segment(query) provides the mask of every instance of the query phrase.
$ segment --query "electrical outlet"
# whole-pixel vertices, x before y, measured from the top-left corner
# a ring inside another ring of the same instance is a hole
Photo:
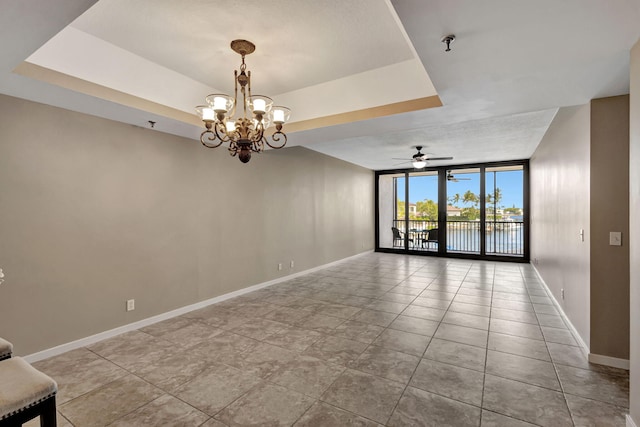
[[[294,267],[294,262],[292,259],[290,262],[290,269],[293,269]]]
[[[565,298],[565,293],[564,289],[561,289],[561,299],[564,300]]]
[[[126,301],[126,311],[131,311],[135,310],[135,299],[131,299]]]
[[[278,263],[278,271],[281,271],[283,266],[282,263]]]

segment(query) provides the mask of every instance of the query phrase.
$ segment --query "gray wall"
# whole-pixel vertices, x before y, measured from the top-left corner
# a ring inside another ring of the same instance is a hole
[[[531,192],[532,222],[531,259],[592,354],[624,359],[629,359],[629,224],[629,95],[591,100],[589,105],[561,108],[531,160]],[[623,232],[623,246],[609,246],[609,231]],[[584,228],[584,243],[578,234]],[[562,300],[561,289],[566,295]]]
[[[300,147],[257,154],[247,166],[230,157],[224,147],[208,150],[200,142],[0,95],[0,267],[4,268],[6,280],[0,287],[0,335],[16,344],[16,354],[29,354],[203,300],[372,249],[374,232],[373,172]],[[136,299],[136,311],[125,312],[125,300]],[[295,269],[289,270],[289,261],[295,260]],[[283,272],[276,269],[279,262],[284,264]]]
[[[630,207],[630,230],[629,234],[630,250],[630,304],[631,308],[630,317],[630,334],[631,338],[630,345],[630,413],[636,425],[640,427],[640,220],[640,94],[640,41],[638,41],[631,51],[630,84]]]
[[[591,326],[590,353],[628,360],[629,356],[629,95],[619,96],[591,100],[590,229],[590,254],[591,264],[590,271],[591,303],[590,320]],[[622,232],[622,246],[609,246],[609,234],[612,230]]]
[[[590,330],[589,315],[590,294],[589,287],[589,226],[590,216],[589,207],[590,109],[588,105],[560,109],[530,161],[531,235],[531,259],[585,343],[589,345]],[[579,237],[580,228],[585,230],[584,243]],[[561,299],[561,289],[565,289],[565,299]]]

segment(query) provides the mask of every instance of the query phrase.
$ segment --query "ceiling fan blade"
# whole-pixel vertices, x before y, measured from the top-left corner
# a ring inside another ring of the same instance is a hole
[[[409,160],[406,160],[402,162],[394,164],[393,166],[401,165],[403,164],[410,163],[413,161]],[[398,160],[403,160],[405,159],[395,159]]]
[[[392,158],[392,160],[402,160],[407,161],[411,161],[414,159],[400,158]]]
[[[428,161],[435,160],[451,160],[454,158],[452,157],[431,157],[424,159]]]

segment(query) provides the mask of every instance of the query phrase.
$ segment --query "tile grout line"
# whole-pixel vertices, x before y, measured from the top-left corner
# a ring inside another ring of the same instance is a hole
[[[361,343],[367,346],[363,346],[364,350],[358,354],[354,360],[358,359],[366,352],[373,347],[378,347],[379,345],[374,344],[375,340],[379,338],[381,334],[387,331],[398,331],[410,334],[415,332],[404,331],[400,329],[394,329],[391,325],[397,320],[408,307],[412,306],[419,297],[423,296],[423,293],[428,290],[436,292],[448,292],[448,288],[454,288],[445,280],[441,282],[440,281],[446,273],[449,266],[456,263],[448,261],[445,265],[440,264],[430,264],[426,262],[423,263],[418,267],[410,262],[411,268],[401,267],[394,268],[389,262],[389,267],[385,266],[381,282],[375,282],[373,274],[370,280],[363,280],[364,287],[368,282],[373,290],[377,287],[386,289],[383,293],[374,298],[364,297],[372,301],[385,301],[405,305],[404,309],[399,313],[386,313],[394,315],[393,319],[385,326],[377,325],[367,322],[361,322],[369,325],[380,326],[380,330],[374,338],[369,342],[363,342]],[[164,389],[146,380],[138,374],[124,367],[86,347],[84,347],[87,351],[112,364],[125,372],[122,376],[131,375],[158,389],[163,393],[160,396],[147,402],[127,413],[120,416],[115,420],[111,422],[114,423],[124,418],[157,400],[164,394],[169,395],[192,408],[206,415],[207,419],[203,422],[206,423],[210,420],[215,420],[215,416],[219,415],[221,411],[222,411],[242,398],[252,391],[261,384],[270,384],[279,386],[308,397],[312,403],[310,405],[294,422],[298,422],[312,407],[320,402],[329,406],[334,407],[353,415],[359,417],[366,419],[371,419],[367,416],[361,415],[350,410],[345,409],[333,404],[321,400],[326,391],[330,389],[340,376],[345,372],[350,369],[388,381],[396,383],[402,383],[376,374],[371,374],[348,366],[349,361],[344,365],[340,365],[343,370],[324,390],[319,397],[312,396],[302,392],[275,383],[271,380],[272,374],[270,374],[264,377],[260,376],[255,377],[259,379],[259,383],[255,385],[222,408],[212,416],[207,413],[196,408],[189,403],[179,398],[172,393],[164,390]],[[469,328],[470,327],[463,324],[449,323],[444,321],[444,318],[450,313],[461,313],[467,315],[472,315],[482,317],[486,317],[472,313],[466,313],[463,311],[452,311],[452,305],[458,295],[467,295],[459,293],[463,287],[467,287],[470,289],[477,289],[481,290],[483,288],[476,288],[472,285],[476,282],[467,282],[473,286],[465,286],[465,281],[467,277],[471,277],[470,275],[474,271],[474,267],[482,264],[474,262],[469,263],[471,264],[464,263],[464,265],[469,265],[466,270],[465,274],[455,287],[456,287],[453,298],[449,300],[445,310],[443,310],[443,314],[436,326],[431,336],[419,334],[416,334],[429,338],[426,341],[426,345],[420,356],[416,356],[416,354],[400,351],[392,347],[381,347],[392,351],[410,355],[418,358],[418,363],[414,368],[399,397],[389,415],[386,421],[387,425],[398,408],[400,402],[405,395],[418,370],[419,367],[423,360],[435,360],[436,362],[462,368],[461,366],[452,363],[442,362],[432,359],[426,357],[426,352],[433,343],[435,336],[437,332],[443,324],[452,324],[457,326]],[[483,404],[484,406],[488,359],[489,346],[488,344],[491,332],[491,322],[493,318],[494,310],[494,302],[498,300],[511,301],[519,301],[508,299],[496,298],[495,293],[498,292],[503,292],[512,293],[509,289],[510,286],[514,286],[513,291],[516,285],[515,279],[511,285],[509,283],[509,274],[504,275],[504,274],[497,270],[495,263],[491,263],[493,271],[491,286],[491,293],[489,301],[489,325],[487,329],[487,338],[485,350],[485,357],[483,374],[482,393],[480,405],[480,423],[482,420],[483,412],[486,411],[508,417],[515,420],[519,418],[505,415],[490,409],[484,409]],[[391,301],[380,299],[387,295],[396,294],[391,291],[416,274],[418,274],[427,267],[432,268],[437,267],[439,272],[436,277],[415,276],[416,278],[425,279],[426,286],[416,295],[408,295],[412,297],[411,302],[405,303],[398,303],[395,301]],[[313,300],[317,302],[329,305],[333,304],[353,307],[359,309],[355,313],[348,318],[338,317],[331,314],[326,314],[309,310],[309,313],[320,314],[327,316],[334,317],[341,320],[341,321],[336,327],[332,328],[330,333],[319,332],[321,335],[309,345],[301,352],[294,351],[295,355],[298,356],[302,355],[304,351],[325,337],[333,337],[362,342],[352,338],[344,337],[333,335],[336,329],[348,322],[355,321],[352,317],[368,308],[362,305],[351,305],[348,303],[338,302],[322,299],[315,299],[317,295],[307,294],[306,296],[297,298],[305,298]],[[572,421],[572,424],[576,425],[571,410],[568,404],[567,396],[574,396],[574,393],[566,393],[559,374],[558,367],[566,365],[562,363],[557,364],[551,356],[550,361],[554,369],[556,379],[560,387],[560,392],[562,393],[564,401]],[[530,304],[533,304],[531,297],[532,296],[531,292],[535,290],[535,284],[527,282],[528,276],[525,276],[525,272],[523,267],[518,268],[521,277],[523,278],[522,284],[526,292],[527,298]],[[326,295],[327,298],[333,298],[334,293],[336,297],[341,295],[345,297],[358,296],[351,293],[346,293],[342,294],[338,292],[333,292],[333,290],[323,291],[323,288],[313,288],[305,286],[305,289],[307,289],[312,293],[314,290],[318,292],[318,297],[326,297],[325,294],[319,294],[325,292],[331,295]],[[336,272],[340,275],[332,276],[330,275],[318,277],[314,276],[312,281],[305,284],[315,283],[323,277],[333,277],[348,281],[357,280],[350,277],[343,277],[347,274],[339,270]],[[404,272],[404,278],[388,289],[387,286],[392,286],[385,283],[387,276],[391,281],[399,272]],[[551,390],[557,393],[559,390],[549,389],[546,387],[531,384],[523,380],[516,380],[500,375],[495,375],[498,377],[507,379],[519,383]],[[119,377],[81,395],[75,397],[68,402],[70,402],[108,385],[124,377]],[[231,334],[236,334],[261,343],[266,342],[261,339],[256,339],[230,329],[221,329],[221,330]],[[600,403],[624,409],[624,408],[615,404],[592,398],[579,396],[581,398]],[[433,392],[426,390],[423,391],[469,405],[469,403],[450,397],[444,395],[438,392]],[[160,336],[158,336],[141,331],[141,327],[138,331],[139,331],[153,337],[153,338],[169,342],[175,345],[180,345],[173,341],[165,339]],[[534,306],[534,313],[538,328],[541,329],[540,322],[540,318],[541,314],[536,311]],[[550,357],[549,343],[552,342],[547,340],[545,335],[543,333],[543,339],[547,353]],[[203,372],[207,370],[214,363],[212,360],[211,362],[206,364],[195,377],[198,377]],[[201,322],[201,319],[191,319],[191,320],[203,323],[212,328],[220,328],[214,325],[205,322]],[[514,353],[502,352],[501,353],[516,355],[515,356],[528,358],[532,360],[539,360],[541,359],[531,358]],[[291,327],[301,328],[303,330],[308,328],[287,324],[279,321],[273,321]],[[346,286],[344,283],[340,284],[333,284],[327,283],[322,285],[327,287],[332,286]],[[500,290],[496,290],[496,281],[498,277],[500,280]],[[269,320],[263,316],[269,313],[265,313],[254,318],[262,320],[263,319]],[[282,349],[288,350],[288,348],[280,345],[266,343]],[[223,362],[215,362],[225,366],[230,366],[234,369],[240,369]],[[512,335],[507,333],[503,335],[529,339],[531,338],[523,337],[517,335]],[[289,308],[287,305],[274,304],[274,306]],[[182,386],[195,378],[190,379],[180,383]],[[59,415],[73,425],[64,415],[58,412]],[[455,268],[455,277],[462,270]],[[448,339],[443,339],[446,341],[462,344],[464,344],[457,341],[452,341]],[[578,367],[567,365],[573,368],[588,371],[588,370]],[[358,271],[366,272],[368,268],[360,268]],[[529,323],[508,320],[513,322],[534,325]],[[424,296],[427,298],[433,298],[439,301],[444,301],[438,298]],[[240,354],[243,354],[252,351],[248,349]],[[436,308],[437,310],[441,310],[440,308],[426,306],[426,308]],[[470,304],[482,306],[484,304],[467,303]],[[326,363],[331,363],[323,359],[319,359]],[[436,322],[430,319],[424,319],[424,320]],[[414,317],[417,319],[423,319],[419,317]],[[476,275],[472,274],[475,280]],[[513,292],[514,295],[520,292]],[[369,310],[377,311],[379,310],[374,310],[369,308]],[[308,329],[310,331],[314,331],[314,329]],[[370,265],[376,265],[375,262]],[[269,294],[260,294],[264,296]],[[473,371],[478,372],[477,370],[473,369]],[[431,287],[435,285],[435,289]],[[366,336],[367,331],[364,330]],[[476,283],[481,285],[481,282]],[[359,337],[360,332],[357,332]],[[252,331],[247,330],[248,333]],[[418,389],[422,390],[419,386]],[[366,263],[368,266],[370,263]],[[543,296],[537,295],[535,295],[541,297]],[[257,302],[259,300],[253,300]],[[407,316],[413,318],[413,316]],[[365,265],[365,263],[360,264]],[[500,334],[500,332],[495,333]],[[245,322],[249,323],[250,321]]]
[[[431,337],[425,349],[422,354],[418,363],[414,369],[404,389],[389,416],[386,423],[387,425],[388,423],[395,412],[407,389],[410,385],[417,370],[420,365],[425,358],[424,356],[434,338],[436,333],[438,329],[442,323],[442,320],[448,311],[450,306],[453,301],[453,298],[447,307],[445,313],[441,319],[438,323],[438,326]],[[468,402],[463,402],[457,399],[442,395],[442,394],[424,390],[417,388],[428,393],[431,393],[442,397],[460,402],[468,405]],[[425,290],[427,290],[440,275],[441,273],[433,280],[432,280]],[[460,283],[464,282],[464,278],[468,273],[468,269]],[[456,296],[461,286],[459,284],[457,292],[456,290]],[[441,271],[446,269],[447,263]],[[433,360],[428,358],[425,360]]]
[[[208,416],[208,414],[195,407],[189,403],[184,401],[178,397],[141,377],[141,376],[130,370],[122,366],[106,357],[99,354],[85,346],[84,348],[108,362],[113,364],[124,370],[130,375],[134,376],[162,392],[175,398],[186,404],[196,410]],[[112,421],[109,425],[110,425],[140,409],[161,397],[162,395],[145,403]],[[124,377],[120,377],[88,392],[81,395],[84,396],[96,390],[98,390]],[[157,339],[161,339],[149,334],[147,334]],[[201,373],[205,371],[204,367],[200,372]],[[185,384],[189,381],[185,381]],[[75,398],[71,400],[77,399]]]
[[[544,331],[542,331],[542,325],[541,330],[543,335],[545,346],[553,367],[556,378],[560,387],[561,392],[563,400],[569,414],[570,419],[574,427],[576,425],[574,417],[572,412],[569,406],[567,398],[562,381],[560,380],[560,376],[558,372],[558,369],[549,349]],[[536,310],[535,315],[539,322],[538,312]],[[527,293],[529,290],[527,287]]]
[[[432,341],[435,334],[441,323],[441,320],[438,324],[438,326],[434,332],[433,336],[431,336],[421,356],[419,356],[419,360],[412,372],[403,390],[391,411],[384,424],[388,425],[390,420],[395,412],[407,389],[411,383],[416,372],[422,361],[423,357]],[[419,295],[430,287],[433,282],[437,277],[429,282],[429,283]]]
[[[489,327],[487,333],[487,337],[485,353],[485,359],[483,377],[482,394],[481,398],[480,411],[480,425],[482,425],[482,420],[484,408],[484,401],[486,384],[487,370],[488,357],[489,345],[490,332],[491,322],[492,317],[491,316],[493,309],[493,299],[495,279],[495,267],[491,284],[491,291],[489,315]]]
[[[399,313],[389,313],[391,314],[395,314],[395,316],[393,320],[385,327],[383,327],[383,330],[379,333],[375,339],[371,341],[359,355],[354,361],[358,359],[363,354],[371,347],[374,346],[375,348],[374,342],[377,338],[390,328],[389,328],[392,323],[397,319],[406,308],[406,307]],[[355,369],[348,367],[350,366],[345,366],[345,371],[350,369],[380,378],[384,380],[389,381],[398,382],[387,378],[374,374],[372,374]],[[409,381],[405,387],[399,398],[386,421],[385,424],[386,425],[391,417],[404,393],[404,391],[408,385],[411,379],[410,377]],[[346,411],[346,409],[336,406],[322,400],[322,394],[321,396],[318,400],[322,402],[338,408]],[[330,389],[333,384],[337,381],[339,377],[338,378],[332,382],[332,383],[325,391],[325,392]],[[402,280],[395,286],[392,289],[399,285],[401,283],[406,280],[406,278]],[[414,373],[417,368],[420,362],[418,362],[418,363],[414,369]],[[419,295],[420,294],[416,295],[412,301],[416,299]],[[415,271],[414,272],[410,274],[406,277],[410,277]],[[428,284],[423,290],[428,288]],[[369,308],[369,310],[375,311],[379,311],[377,310],[373,310]],[[408,354],[410,353],[407,353],[402,352],[400,353]],[[379,300],[379,297],[375,299],[375,300]],[[408,306],[412,303],[410,303],[406,305]],[[361,416],[363,415],[356,414],[356,415]],[[367,417],[363,418],[369,419],[371,419]],[[377,423],[377,421],[373,420],[371,421],[373,421]],[[384,292],[387,293],[391,290]],[[390,350],[393,351],[398,351],[396,350]],[[414,357],[415,355],[410,354]],[[421,360],[421,357],[418,358]],[[381,296],[384,295],[383,293]],[[352,412],[350,411],[347,410],[349,412]],[[367,308],[366,305],[365,308]],[[416,270],[417,271],[420,269]],[[393,330],[395,329],[390,329]],[[428,348],[428,343],[427,346]],[[425,350],[426,352],[426,347]],[[325,394],[324,392],[323,395]]]

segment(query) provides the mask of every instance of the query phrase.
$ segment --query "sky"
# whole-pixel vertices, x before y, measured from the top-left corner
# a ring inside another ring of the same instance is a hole
[[[496,179],[496,187],[500,189],[503,196],[500,204],[504,207],[523,207],[523,173],[520,169],[519,171],[500,171],[495,173]],[[409,197],[410,203],[414,203],[428,199],[437,201],[437,176],[417,176],[409,178]],[[480,174],[476,173],[456,174],[454,171],[454,176],[459,179],[466,178],[457,182],[447,181],[447,194],[449,197],[457,193],[462,196],[467,190],[471,190],[474,194],[480,194]],[[487,193],[493,193],[493,184],[494,172],[487,172]],[[404,178],[398,178],[399,199],[402,200],[404,195],[401,188],[404,188]],[[457,207],[464,207],[463,203],[459,202]]]

